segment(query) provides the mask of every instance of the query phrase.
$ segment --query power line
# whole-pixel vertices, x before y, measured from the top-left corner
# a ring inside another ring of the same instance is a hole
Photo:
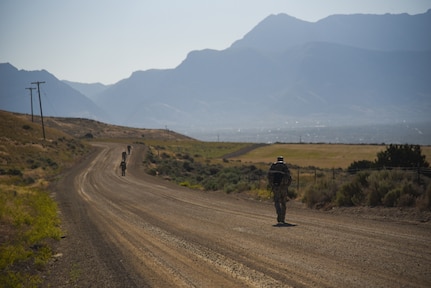
[[[34,122],[33,115],[33,104],[32,91],[36,89],[37,88],[31,87],[27,87],[29,88],[24,88],[30,91],[31,104],[31,108],[32,122]]]
[[[42,125],[43,133],[44,140],[46,139],[45,134],[44,123],[43,118],[42,105],[40,93],[40,84],[46,83],[43,81],[37,81],[35,82],[30,83],[32,84],[36,84],[37,86],[39,99],[40,109]]]

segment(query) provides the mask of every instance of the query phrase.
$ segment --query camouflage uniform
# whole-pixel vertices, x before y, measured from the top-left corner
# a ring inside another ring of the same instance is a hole
[[[126,162],[124,161],[122,161],[120,165],[122,173],[122,176],[125,176],[126,166]]]
[[[291,183],[292,179],[287,164],[283,160],[283,156],[278,156],[277,161],[272,164],[268,172],[268,182],[271,187],[274,197],[274,203],[277,215],[277,223],[285,223],[286,208],[287,196],[288,188]]]

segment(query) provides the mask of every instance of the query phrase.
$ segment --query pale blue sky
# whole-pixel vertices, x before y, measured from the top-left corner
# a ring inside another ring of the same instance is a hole
[[[315,22],[330,15],[363,13],[370,14],[400,13],[417,14],[425,13],[431,6],[431,0],[219,0],[215,1],[193,0],[69,0],[0,0],[0,63],[8,62],[20,69],[31,70],[46,69],[60,79],[86,83],[100,82],[106,84],[111,84],[128,77],[135,71],[156,68],[174,68],[180,64],[191,50],[212,49],[223,50],[239,39],[270,14],[284,13],[302,20]]]

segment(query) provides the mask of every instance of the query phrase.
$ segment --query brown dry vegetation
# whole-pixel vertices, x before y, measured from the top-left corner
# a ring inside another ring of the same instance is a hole
[[[177,141],[184,140],[194,140],[191,138],[166,129],[156,129],[134,128],[108,124],[94,120],[79,118],[49,117],[44,117],[44,124],[48,127],[57,129],[77,138],[87,138],[91,134],[93,138],[102,139],[138,139],[147,140],[151,139],[166,140],[173,140]],[[20,118],[28,121],[32,120],[30,115],[14,114]],[[35,117],[36,121],[40,123],[39,117]]]
[[[275,144],[271,145],[266,145],[252,150],[247,153],[240,155],[236,155],[230,159],[239,160],[243,162],[265,163],[269,163],[274,161],[278,155],[283,155],[286,162],[299,167],[335,168],[339,168],[346,169],[349,165],[355,161],[364,160],[374,161],[378,152],[386,150],[386,145],[362,144],[358,145],[354,144]],[[431,146],[421,146],[422,154],[426,156],[426,159],[431,159]]]

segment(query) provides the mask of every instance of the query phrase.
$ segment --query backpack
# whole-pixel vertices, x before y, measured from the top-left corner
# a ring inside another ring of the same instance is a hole
[[[268,173],[268,179],[270,183],[277,186],[281,184],[285,178],[286,177],[289,182],[290,174],[287,165],[283,162],[276,162],[272,164]]]

